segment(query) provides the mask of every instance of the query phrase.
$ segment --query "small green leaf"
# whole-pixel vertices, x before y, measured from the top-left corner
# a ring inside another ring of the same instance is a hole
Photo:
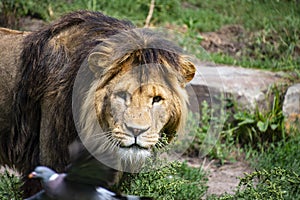
[[[247,124],[252,124],[256,121],[255,120],[248,118],[244,120],[243,121],[238,123],[238,126],[241,126]]]
[[[268,127],[268,121],[264,122],[260,121],[257,122],[257,126],[259,130],[259,131],[263,132],[267,132],[266,131]]]
[[[274,130],[280,125],[278,124],[271,124],[271,129]]]

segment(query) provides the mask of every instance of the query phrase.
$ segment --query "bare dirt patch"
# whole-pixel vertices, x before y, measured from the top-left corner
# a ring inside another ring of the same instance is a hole
[[[242,26],[238,25],[229,25],[223,27],[219,30],[215,32],[211,32],[201,33],[202,38],[203,36],[203,41],[201,42],[201,46],[206,50],[211,53],[225,53],[232,56],[239,56],[242,52],[243,49],[246,45],[246,32]]]
[[[244,177],[245,173],[250,173],[253,171],[251,168],[249,163],[242,159],[234,162],[225,162],[222,166],[218,161],[214,160],[209,160],[205,158],[204,159],[196,158],[185,158],[190,166],[195,167],[202,167],[208,174],[208,180],[207,184],[208,188],[207,192],[203,199],[210,195],[215,195],[219,196],[225,193],[232,194],[234,193],[240,181],[239,178]]]
[[[208,188],[207,195],[215,194],[216,195],[220,195],[226,193],[233,194],[235,190],[238,185],[240,180],[239,178],[244,176],[245,172],[250,173],[251,171],[249,164],[243,161],[236,161],[238,162],[230,163],[218,167],[215,165],[208,167],[207,171],[209,172],[208,181]]]
[[[271,28],[258,30],[253,31],[245,30],[243,26],[239,25],[227,25],[222,27],[218,30],[214,32],[204,32],[200,33],[203,38],[200,44],[204,49],[210,53],[218,53],[228,55],[235,58],[239,59],[243,57],[250,58],[256,60],[279,59],[286,59],[287,55],[291,56],[294,60],[300,56],[300,45],[296,42],[292,45],[293,41],[299,41],[300,36],[295,36],[293,30],[288,30],[284,28],[277,30]]]

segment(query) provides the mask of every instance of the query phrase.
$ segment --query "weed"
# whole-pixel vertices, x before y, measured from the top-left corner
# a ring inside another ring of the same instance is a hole
[[[212,195],[207,198],[209,200],[217,200],[256,199],[276,199],[292,200],[299,198],[300,194],[300,151],[299,147],[300,143],[300,135],[296,136],[285,141],[280,141],[271,145],[266,151],[256,151],[255,155],[252,159],[252,167],[257,169],[255,171],[240,178],[240,182],[234,194],[224,194],[220,197]]]
[[[300,193],[300,178],[299,174],[295,173],[296,172],[286,170],[282,168],[276,167],[270,170],[257,170],[250,174],[246,174],[245,177],[241,178],[239,185],[235,194],[231,195],[228,194],[221,197],[220,198],[212,197],[209,199],[232,200],[239,199],[243,200],[258,199],[265,199],[288,200],[292,200],[296,198],[294,197],[299,197]]]
[[[19,178],[12,174],[11,174],[6,170],[5,169],[4,173],[0,174],[0,199],[5,200],[21,200],[22,194],[20,187],[21,187],[23,183],[21,182]]]
[[[280,141],[270,146],[270,148],[264,151],[259,152],[259,154],[254,158],[253,159],[253,166],[260,169],[265,169],[269,170],[276,166],[277,167],[279,167],[284,168],[288,170],[294,171],[298,174],[300,174],[300,151],[299,147],[300,143],[300,139],[299,135],[298,135],[291,138],[286,141]]]
[[[49,6],[50,0],[46,0],[40,1],[38,3],[34,0],[29,0],[25,1],[21,0],[2,0],[0,3],[0,25],[2,26],[9,27],[17,29],[19,25],[19,19],[24,16],[33,16],[33,17],[42,19],[49,20]]]
[[[207,181],[206,176],[203,170],[199,168],[193,168],[184,163],[173,162],[158,170],[154,170],[146,173],[132,174],[127,174],[123,179],[123,181],[118,187],[122,192],[135,195],[152,197],[155,199],[163,199],[167,200],[178,199],[186,200],[193,199],[200,199],[204,194],[207,189],[206,182]]]
[[[262,109],[257,106],[254,112],[245,111],[237,109],[238,111],[233,115],[235,127],[225,131],[225,132],[230,133],[234,132],[233,136],[237,139],[237,143],[244,145],[249,145],[254,148],[262,147],[267,145],[273,142],[279,141],[286,138],[284,123],[284,117],[282,111],[282,107],[283,97],[281,89],[279,87],[273,86],[268,90],[266,97],[267,99],[274,98],[271,102],[271,106],[265,110]]]
[[[188,125],[194,128],[187,128],[190,130],[190,134],[194,136],[194,141],[190,145],[186,152],[186,154],[192,157],[200,157],[207,156],[213,159],[218,159],[222,163],[230,157],[233,152],[237,152],[237,148],[232,132],[223,130],[229,130],[231,125],[231,124],[226,122],[230,119],[230,113],[221,108],[222,106],[219,104],[220,108],[214,107],[216,108],[211,108],[207,102],[208,101],[203,101],[201,105],[201,112],[200,117],[195,117],[196,114],[191,114],[188,118]],[[194,121],[198,119],[200,121]]]
[[[203,149],[209,149],[210,151],[205,154],[214,159],[219,159],[221,163],[229,159],[235,159],[239,157],[244,150],[240,148],[242,147],[247,150],[246,155],[248,157],[257,150],[263,151],[275,142],[288,138],[285,131],[284,118],[282,111],[282,104],[283,100],[282,89],[280,86],[273,86],[268,90],[266,97],[268,99],[272,99],[270,105],[266,105],[264,109],[257,107],[253,112],[241,108],[233,101],[231,101],[231,106],[234,112],[227,111],[223,111],[223,114],[219,116],[214,116],[215,108],[210,108],[206,101],[202,102],[200,118],[199,117],[189,116],[189,124],[195,128],[188,128],[195,137],[187,152],[189,156],[203,156]],[[200,119],[200,122],[192,122],[196,119]],[[216,128],[222,124],[222,128],[218,129],[218,128]]]

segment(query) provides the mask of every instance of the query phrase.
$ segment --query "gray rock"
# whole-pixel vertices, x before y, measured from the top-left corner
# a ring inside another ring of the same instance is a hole
[[[240,67],[222,66],[217,66],[214,64],[203,63],[205,64],[198,64],[196,74],[194,78],[190,83],[194,91],[189,93],[190,96],[196,96],[199,103],[205,100],[210,103],[213,108],[216,105],[221,103],[221,97],[229,98],[235,100],[238,104],[244,108],[252,110],[257,106],[260,108],[264,108],[268,106],[269,102],[268,103],[266,94],[268,90],[272,85],[286,82],[284,78],[281,74],[263,70],[251,69],[244,68]]]
[[[296,133],[300,131],[300,83],[299,83],[289,87],[286,93],[283,104],[283,108],[282,108],[284,116],[285,116],[285,126],[287,131]]]
[[[287,117],[288,117],[295,114],[300,114],[300,83],[293,85],[290,87],[288,89],[285,96],[283,104],[283,114]]]

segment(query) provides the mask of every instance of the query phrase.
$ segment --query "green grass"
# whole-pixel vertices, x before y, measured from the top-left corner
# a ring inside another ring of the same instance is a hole
[[[234,0],[230,1],[216,0],[215,1],[205,0],[200,1],[194,0],[188,0],[184,1],[176,0],[172,1],[156,0],[155,8],[151,22],[152,26],[165,27],[170,24],[176,27],[176,30],[184,30],[187,26],[187,30],[182,37],[194,37],[193,42],[187,41],[182,45],[188,48],[193,45],[195,50],[200,47],[200,43],[198,39],[201,38],[201,33],[215,31],[226,25],[239,24],[247,31],[240,37],[245,37],[242,42],[245,43],[245,47],[236,55],[230,55],[227,53],[212,53],[209,60],[218,63],[240,65],[244,67],[248,67],[261,68],[273,70],[290,70],[299,69],[300,63],[300,8],[299,3],[295,0]],[[29,15],[41,18],[48,21],[56,19],[66,12],[82,9],[87,9],[101,12],[119,18],[130,20],[140,27],[143,26],[148,13],[150,1],[140,0],[128,0],[124,1],[114,0],[73,0],[71,4],[70,1],[48,0],[36,1],[38,0],[30,0],[26,1],[20,0],[4,0],[0,4],[0,12],[9,15],[13,15],[20,16]],[[202,51],[198,52],[193,51],[189,52],[203,59]]]
[[[286,141],[280,141],[274,144],[269,148],[262,151],[256,151],[256,156],[253,158],[252,165],[255,171],[242,177],[238,186],[234,194],[224,194],[218,197],[214,195],[208,196],[207,199],[212,200],[240,200],[265,199],[265,198],[277,200],[292,200],[300,197],[300,151],[299,147],[300,143],[300,137],[299,135]],[[206,183],[207,179],[207,174],[200,168],[192,168],[183,163],[174,162],[159,170],[133,175],[126,175],[123,181],[118,187],[118,190],[124,193],[152,197],[156,199],[199,199],[204,196],[207,189]],[[10,199],[19,200],[21,199],[17,189],[22,184],[16,177],[6,172],[0,176],[0,198],[6,200]]]
[[[289,140],[285,141],[281,141],[272,145],[270,148],[265,151],[260,152],[255,158],[253,162],[253,166],[260,169],[265,169],[269,170],[273,168],[274,167],[278,167],[293,171],[300,175],[300,142],[300,138],[299,133],[295,137]]]
[[[158,200],[171,200],[178,199],[182,200],[199,199],[204,195],[207,189],[206,183],[207,181],[207,175],[202,168],[196,168],[190,167],[185,163],[175,162],[174,161],[167,164],[162,168],[155,170],[149,170],[149,172],[134,174],[125,174],[123,177],[121,182],[112,189],[120,192],[124,194],[136,195],[140,196],[151,197]],[[0,200],[21,200],[21,193],[19,189],[22,184],[19,178],[5,171],[3,174],[0,174]]]
[[[227,99],[221,100],[220,108],[213,107],[212,109],[206,101],[202,102],[200,117],[189,116],[188,121],[193,128],[188,128],[194,137],[194,141],[189,147],[186,153],[190,156],[203,156],[203,153],[212,159],[218,159],[222,164],[225,161],[238,159],[244,152],[247,158],[251,156],[251,152],[258,150],[268,149],[270,147],[276,142],[283,140],[290,136],[293,137],[293,134],[287,134],[285,128],[284,117],[282,111],[283,94],[285,90],[283,86],[278,86],[276,87],[270,87],[268,92],[266,93],[266,97],[271,102],[264,106],[268,109],[263,109],[258,106],[252,111],[246,110],[238,106],[234,100]],[[210,150],[205,152],[208,148]],[[194,120],[200,120],[198,122]]]
[[[182,200],[199,199],[204,195],[207,189],[206,182],[207,182],[206,173],[200,168],[196,168],[190,167],[184,163],[175,162],[171,162],[163,168],[145,173],[133,174],[127,174],[124,181],[117,187],[122,192],[128,194],[132,194],[136,195],[141,196],[151,197],[158,200],[169,200],[180,199]]]
[[[208,197],[209,200],[247,200],[260,199],[283,200],[290,200],[299,199],[300,195],[300,175],[292,171],[289,171],[283,168],[275,167],[269,170],[258,170],[250,174],[246,174],[245,177],[241,178],[239,185],[236,189],[236,192],[233,194],[225,194],[219,197],[213,195]]]
[[[9,173],[8,171],[4,171],[1,175],[0,173],[0,199],[3,200],[21,200],[22,194],[22,193],[19,189],[22,185],[22,183],[17,176],[14,175]]]
[[[224,194],[220,196],[212,195],[207,198],[209,200],[242,200],[263,199],[286,200],[300,199],[300,148],[299,150],[300,142],[300,136],[298,135],[292,138],[273,143],[270,148],[258,150],[251,150],[254,156],[251,158],[252,168],[256,170],[240,178],[240,182],[234,194]]]
[[[299,23],[300,9],[296,0],[282,0],[278,1],[272,0],[268,1],[260,0],[234,0],[226,2],[219,0],[214,1],[204,0],[200,1],[196,0],[190,0],[182,1],[178,0],[170,1],[156,0],[156,5],[153,16],[152,23],[158,26],[167,23],[172,23],[181,25],[186,24],[189,28],[203,32],[214,31],[225,25],[232,24],[242,24],[247,30],[258,30],[268,28],[272,28],[279,29],[288,25],[296,27]],[[73,0],[71,4],[70,1],[46,0],[39,1],[35,0],[30,0],[26,1],[18,0],[13,1],[7,0],[3,0],[2,3],[8,5],[7,9],[16,10],[19,14],[24,15],[29,14],[39,16],[45,20],[58,17],[64,13],[80,9],[87,9],[96,11],[100,11],[113,16],[122,18],[126,18],[138,24],[142,24],[146,17],[148,12],[150,1],[138,0],[129,0],[125,1],[111,0]]]
[[[193,141],[189,146],[185,154],[191,157],[201,157],[206,156],[211,159],[215,159],[220,160],[221,163],[229,159],[232,160],[231,154],[237,151],[236,144],[236,140],[232,132],[228,132],[231,128],[231,123],[228,123],[229,118],[231,117],[229,113],[223,110],[222,106],[211,108],[209,104],[204,100],[201,105],[200,116],[194,116],[197,114],[190,114],[188,117],[188,126],[192,126],[187,129],[192,131],[189,132],[194,137]],[[194,120],[200,120],[198,121]]]

